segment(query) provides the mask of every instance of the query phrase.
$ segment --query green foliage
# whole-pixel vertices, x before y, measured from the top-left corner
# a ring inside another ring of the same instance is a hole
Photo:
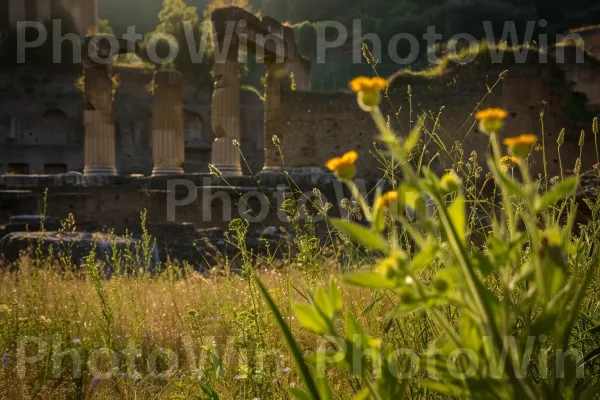
[[[110,25],[108,20],[99,20],[98,27],[98,33],[105,34],[114,35],[114,31],[113,29]]]
[[[316,57],[317,47],[317,24],[306,21],[292,25],[294,31],[296,42],[301,54],[308,59],[312,59]]]
[[[208,45],[202,57],[202,63],[195,62],[195,53],[199,51],[203,30],[207,27],[202,24],[196,8],[187,5],[184,0],[164,0],[162,9],[159,14],[159,22],[154,31],[145,36],[146,45],[153,35],[160,39],[156,46],[156,53],[161,58],[166,58],[172,48],[179,47],[179,51],[171,65],[156,65],[160,69],[175,69],[183,73],[187,80],[193,84],[208,84],[211,80],[210,74],[211,68]],[[173,41],[167,40],[165,35],[172,35]]]

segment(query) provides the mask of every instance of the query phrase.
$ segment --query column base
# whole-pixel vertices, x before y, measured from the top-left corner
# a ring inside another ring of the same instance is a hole
[[[183,168],[179,167],[155,167],[152,172],[152,176],[160,176],[175,175],[179,175],[184,174],[184,172]]]
[[[113,166],[86,166],[84,169],[84,175],[91,176],[115,176],[117,175],[117,171],[115,167]]]

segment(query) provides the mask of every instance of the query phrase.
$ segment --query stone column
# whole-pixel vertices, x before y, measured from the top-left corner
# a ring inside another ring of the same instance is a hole
[[[280,143],[284,140],[279,115],[280,111],[282,87],[282,80],[286,75],[286,68],[285,64],[277,63],[274,58],[267,57],[265,60],[265,95],[264,110],[265,114],[264,123],[264,172],[273,171],[282,171],[283,165],[281,155],[279,150],[273,142],[273,137],[276,135]]]
[[[153,176],[177,174],[183,174],[182,164],[185,158],[183,100],[183,77],[178,71],[159,71],[154,73],[153,129],[152,136],[153,155],[154,163]]]
[[[9,22],[11,26],[16,26],[18,21],[25,21],[26,19],[25,4],[25,0],[9,0]]]
[[[225,175],[242,175],[239,149],[233,144],[233,140],[240,141],[240,90],[238,56],[238,46],[232,42],[226,58],[223,62],[214,61],[214,88],[212,100],[212,130],[214,137],[212,148],[212,164]]]
[[[37,20],[41,22],[44,22],[50,19],[51,19],[51,0],[37,0]]]
[[[115,134],[113,104],[113,87],[111,65],[97,64],[85,59],[84,64],[84,125],[85,130],[84,147],[84,175],[116,175],[115,158]]]
[[[97,0],[85,0],[85,5],[81,11],[81,24],[84,34],[88,32],[98,32],[98,9]]]

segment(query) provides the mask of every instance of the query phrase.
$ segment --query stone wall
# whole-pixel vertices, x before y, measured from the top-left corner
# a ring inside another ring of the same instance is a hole
[[[566,129],[565,142],[561,149],[563,168],[567,171],[572,170],[579,155],[578,143],[580,131],[584,129],[589,133],[591,129],[591,117],[581,124],[572,120],[569,111],[573,91],[577,90],[562,72],[564,65],[557,65],[550,56],[545,64],[542,55],[530,50],[524,63],[519,63],[507,52],[501,65],[492,63],[489,54],[485,52],[474,62],[464,66],[454,66],[441,76],[434,79],[423,77],[397,76],[392,83],[390,96],[395,108],[400,110],[399,117],[401,121],[408,121],[410,106],[407,99],[407,87],[411,84],[413,114],[425,113],[436,116],[441,110],[439,135],[449,149],[456,141],[460,141],[467,157],[472,151],[476,151],[483,165],[488,147],[488,138],[479,131],[472,114],[479,103],[479,109],[490,107],[500,107],[508,111],[509,115],[500,137],[514,136],[524,133],[535,133],[540,139],[540,144],[545,143],[548,175],[560,175],[556,140],[561,129]],[[583,150],[583,169],[591,169],[596,160],[594,146],[586,146]],[[541,173],[544,169],[542,152],[539,147],[533,154],[532,167],[534,173]],[[429,131],[434,126],[430,118],[427,124]],[[592,68],[591,60],[586,60],[585,66]],[[543,126],[540,120],[540,114],[543,110]],[[588,143],[592,138],[588,134]]]
[[[78,230],[103,230],[114,229],[118,233],[140,229],[140,211],[147,210],[149,223],[180,222],[193,223],[197,229],[217,227],[226,228],[232,219],[241,217],[248,218],[254,227],[280,226],[288,221],[280,209],[283,200],[292,196],[288,179],[284,174],[268,174],[261,178],[260,185],[255,179],[248,176],[227,178],[227,182],[207,174],[180,175],[176,184],[173,177],[87,176],[77,174],[64,174],[49,176],[0,176],[0,226],[7,223],[10,216],[19,215],[39,215],[43,209],[44,192],[47,188],[46,214],[62,220],[72,213],[77,221]],[[324,202],[332,202],[331,215],[338,215],[342,212],[338,206],[341,200],[349,195],[343,185],[330,174],[293,174],[294,183],[293,190],[297,199],[314,198],[313,188],[319,187]],[[187,205],[176,206],[173,213],[168,212],[174,199],[180,201],[188,197],[190,188],[197,193]],[[373,182],[363,182],[366,188],[372,188]],[[305,196],[299,196],[298,191],[302,191]]]
[[[556,65],[552,59],[543,64],[537,52],[531,51],[525,63],[518,63],[507,53],[502,64],[491,64],[488,53],[483,53],[475,62],[462,66],[452,64],[440,73],[400,73],[393,78],[389,90],[389,103],[386,98],[382,104],[383,113],[389,117],[395,130],[399,135],[407,135],[420,114],[427,115],[425,138],[431,143],[431,133],[436,124],[435,134],[444,142],[447,152],[452,152],[457,141],[461,143],[466,161],[472,151],[477,151],[481,164],[485,166],[485,155],[488,150],[488,138],[479,131],[473,116],[476,107],[502,107],[510,113],[501,136],[513,136],[523,133],[535,133],[545,141],[549,176],[560,175],[556,139],[561,129],[566,128],[565,142],[561,151],[563,166],[566,171],[572,170],[579,153],[578,140],[581,129],[590,131],[591,119],[583,124],[573,121],[568,114],[572,91],[583,90],[594,105],[599,92],[597,84],[600,69],[588,59],[584,64]],[[357,150],[359,154],[359,169],[362,175],[368,177],[381,176],[381,165],[376,156],[377,133],[368,114],[360,110],[353,93],[309,93],[292,91],[283,94],[282,101],[281,123],[284,128],[283,152],[287,167],[320,167],[330,158],[349,150]],[[423,161],[426,165],[435,158],[435,165],[441,170],[452,167],[447,155],[436,145],[430,145]],[[585,146],[583,150],[583,168],[591,168],[596,162],[594,146]],[[534,151],[533,167],[535,173],[543,172],[542,151]],[[543,109],[544,113],[543,136],[540,113]],[[580,71],[576,77],[573,71]]]
[[[359,153],[358,167],[363,176],[369,176],[373,177],[377,175],[377,166],[369,154],[377,137],[377,131],[369,115],[365,112],[361,112],[356,102],[356,95],[348,93],[324,93],[292,91],[288,93],[284,91],[282,96],[280,125],[283,132],[281,147],[286,168],[299,168],[322,167],[328,159],[338,156],[346,151],[355,150]]]

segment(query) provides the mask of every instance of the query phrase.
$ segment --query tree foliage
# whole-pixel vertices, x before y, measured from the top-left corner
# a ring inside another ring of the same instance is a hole
[[[156,53],[162,59],[167,58],[170,53],[174,54],[176,48],[178,48],[177,55],[171,64],[158,64],[157,68],[173,68],[183,73],[190,82],[199,83],[210,80],[210,66],[207,61],[207,51],[202,56],[202,63],[194,62],[195,52],[199,49],[202,26],[196,7],[188,6],[184,0],[164,0],[162,9],[158,14],[159,22],[155,30],[145,37],[145,47],[152,40],[156,40]],[[168,40],[169,36],[175,40]],[[188,51],[191,47],[194,52]]]

